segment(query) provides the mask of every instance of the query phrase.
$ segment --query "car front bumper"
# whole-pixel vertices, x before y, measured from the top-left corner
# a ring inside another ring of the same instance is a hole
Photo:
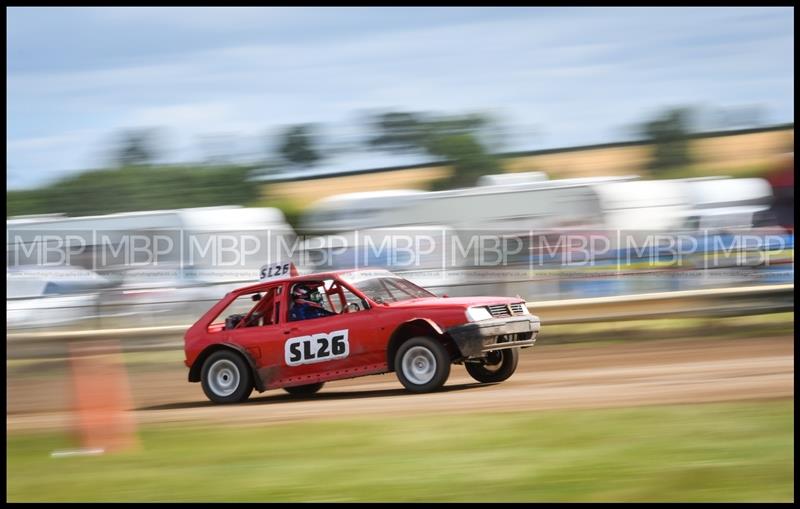
[[[524,315],[506,318],[483,320],[453,327],[446,330],[447,334],[453,339],[461,354],[464,358],[479,357],[490,351],[512,348],[524,348],[534,346],[536,337],[540,330],[540,319],[534,315]]]

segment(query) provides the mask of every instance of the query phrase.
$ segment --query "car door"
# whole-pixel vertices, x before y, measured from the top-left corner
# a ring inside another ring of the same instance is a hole
[[[225,342],[230,343],[245,349],[259,369],[268,364],[270,352],[280,335],[280,315],[281,301],[283,297],[283,285],[278,284],[259,291],[241,295],[226,308],[226,328],[223,332]],[[229,329],[232,321],[236,321],[236,325]],[[253,300],[253,296],[258,296],[258,300]]]
[[[280,375],[269,383],[274,386],[298,385],[386,371],[386,360],[370,353],[372,350],[369,346],[373,337],[375,309],[347,309],[347,298],[339,298],[338,302],[325,296],[328,301],[326,308],[335,314],[302,320],[290,321],[291,288],[287,288],[287,306],[282,313],[280,325],[282,340],[282,349],[278,352],[274,347],[270,349],[270,359],[278,361]],[[323,289],[325,281],[320,281],[320,285]]]

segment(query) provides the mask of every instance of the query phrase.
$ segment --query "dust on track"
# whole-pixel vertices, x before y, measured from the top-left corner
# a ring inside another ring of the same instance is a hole
[[[487,385],[475,383],[461,366],[453,366],[447,385],[440,392],[418,395],[406,393],[393,373],[328,383],[319,394],[305,398],[292,397],[280,390],[256,393],[245,404],[218,406],[207,401],[199,385],[186,382],[186,369],[181,365],[163,365],[158,369],[132,370],[129,374],[133,400],[132,412],[139,423],[256,424],[387,415],[396,416],[582,408],[624,407],[658,404],[696,403],[768,398],[794,398],[794,339],[788,336],[775,338],[658,340],[596,345],[585,344],[539,345],[522,351],[518,371],[504,383]],[[10,376],[7,380],[7,431],[62,428],[71,425],[69,381],[65,376],[51,376],[46,380],[20,381]]]

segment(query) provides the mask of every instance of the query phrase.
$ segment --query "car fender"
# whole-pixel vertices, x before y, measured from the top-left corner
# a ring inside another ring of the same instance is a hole
[[[190,368],[188,378],[190,382],[200,382],[202,366],[206,358],[214,352],[224,348],[233,350],[241,354],[245,359],[250,367],[253,378],[254,387],[260,392],[264,392],[266,390],[262,379],[260,375],[255,361],[250,353],[242,346],[229,342],[222,342],[209,345],[199,354]]]
[[[396,352],[403,340],[414,335],[427,335],[432,331],[438,336],[443,336],[445,331],[434,321],[429,318],[423,317],[415,317],[398,324],[392,333],[387,344],[386,353],[387,362],[390,371],[393,371],[393,360]]]

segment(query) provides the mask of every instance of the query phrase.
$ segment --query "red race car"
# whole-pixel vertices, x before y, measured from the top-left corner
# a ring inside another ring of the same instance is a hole
[[[436,390],[446,383],[452,363],[464,364],[469,374],[480,383],[500,382],[510,377],[516,369],[520,349],[534,346],[541,320],[530,314],[524,301],[518,298],[488,297],[451,298],[439,297],[403,278],[384,270],[352,270],[297,276],[287,265],[268,268],[271,276],[274,268],[278,276],[228,293],[185,333],[185,351],[189,382],[200,382],[207,397],[216,404],[246,401],[254,388],[260,392],[281,387],[291,394],[306,395],[315,393],[328,381],[394,371],[404,387],[411,392],[422,393]]]

